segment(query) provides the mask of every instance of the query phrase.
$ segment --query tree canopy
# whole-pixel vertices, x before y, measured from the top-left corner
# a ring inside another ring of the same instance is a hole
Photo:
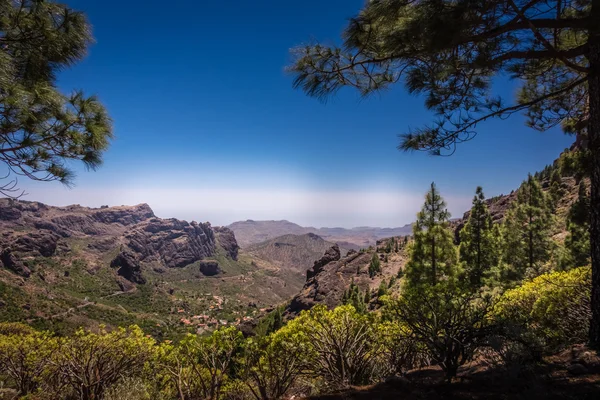
[[[112,134],[112,123],[104,107],[95,96],[86,96],[79,91],[64,95],[56,87],[56,76],[57,72],[72,65],[84,57],[89,46],[93,40],[90,26],[84,14],[57,3],[40,0],[0,0],[0,165],[4,167],[0,172],[0,193],[11,196],[19,196],[18,180],[20,176],[41,181],[57,180],[67,185],[73,182],[73,173],[69,160],[82,161],[86,167],[93,169],[101,165],[103,152],[108,148]]]
[[[590,152],[589,167],[591,174],[591,212],[590,232],[592,261],[592,322],[590,328],[590,342],[600,348],[600,223],[600,0],[371,0],[349,23],[343,34],[343,46],[327,46],[315,43],[294,48],[295,60],[289,69],[295,76],[294,85],[310,95],[324,99],[345,86],[353,87],[365,96],[403,81],[409,93],[425,95],[425,106],[436,114],[432,123],[404,133],[398,148],[402,150],[424,150],[436,155],[454,154],[457,145],[476,137],[478,125],[491,118],[506,118],[520,111],[526,115],[528,125],[538,131],[561,125],[566,133],[577,133]],[[518,81],[520,88],[515,99],[505,99],[494,93],[494,79],[500,76]]]

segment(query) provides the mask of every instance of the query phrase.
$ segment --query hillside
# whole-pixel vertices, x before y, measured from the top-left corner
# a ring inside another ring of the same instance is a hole
[[[395,228],[357,227],[349,229],[345,228],[326,228],[303,227],[294,223],[285,220],[279,221],[258,221],[249,220],[231,223],[228,227],[234,232],[240,246],[245,248],[253,244],[257,244],[276,237],[290,234],[295,235],[301,235],[309,233],[315,234],[330,242],[335,243],[344,248],[359,250],[376,244],[377,240],[394,236],[402,236],[410,234],[411,230],[411,225]]]
[[[293,295],[301,285],[296,273],[285,269],[261,268],[247,254],[238,254],[238,246],[233,232],[227,228],[213,227],[209,224],[157,218],[148,205],[90,208],[78,206],[52,207],[40,203],[0,199],[0,318],[4,321],[27,321],[35,326],[70,332],[78,326],[139,324],[155,335],[209,328],[218,324],[236,323],[258,312],[257,308],[279,303]]]
[[[303,282],[306,275],[306,270],[312,267],[314,262],[320,258],[334,243],[329,242],[312,233],[300,235],[289,234],[277,237],[258,244],[251,245],[244,249],[244,252],[256,259],[256,262],[263,261],[277,268],[289,269],[297,272]]]

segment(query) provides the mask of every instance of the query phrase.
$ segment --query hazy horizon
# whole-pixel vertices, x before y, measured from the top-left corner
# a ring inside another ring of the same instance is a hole
[[[101,2],[69,0],[65,3],[89,16],[96,41],[83,61],[59,73],[59,87],[64,93],[80,87],[87,94],[96,94],[107,108],[114,122],[115,139],[104,157],[105,163],[97,172],[87,172],[79,165],[73,165],[77,176],[73,190],[56,183],[19,182],[29,195],[23,198],[55,205],[80,204],[90,206],[148,203],[158,216],[207,221],[223,226],[237,220],[271,220],[286,219],[305,226],[401,226],[413,221],[430,183],[435,181],[455,218],[468,209],[476,186],[481,185],[488,197],[511,192],[531,173],[551,163],[574,140],[555,129],[543,134],[526,127],[522,115],[506,120],[491,120],[478,125],[479,137],[461,145],[452,157],[432,157],[422,153],[398,153],[398,134],[432,121],[436,117],[425,109],[422,97],[410,96],[401,85],[364,100],[352,90],[342,90],[325,105],[292,88],[292,77],[283,71],[290,62],[290,49],[311,39],[337,42],[346,23],[365,4],[363,0],[335,0],[325,3],[315,0],[301,3],[275,2],[237,2],[234,7],[224,2],[191,2],[182,7],[165,7],[162,1],[148,0],[143,7],[111,0]],[[498,79],[498,93],[514,98],[517,85],[506,79]]]

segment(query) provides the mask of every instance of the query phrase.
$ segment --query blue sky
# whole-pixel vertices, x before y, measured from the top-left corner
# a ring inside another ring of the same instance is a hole
[[[105,165],[95,173],[78,169],[76,186],[70,190],[57,183],[21,183],[29,194],[26,198],[60,206],[75,203],[91,206],[148,203],[159,216],[226,224],[242,219],[288,219],[307,226],[398,226],[412,221],[430,182],[435,181],[446,198],[451,212],[458,217],[468,208],[476,185],[482,185],[488,196],[509,192],[528,175],[552,162],[573,140],[557,130],[541,133],[525,128],[522,116],[480,124],[478,138],[461,146],[453,157],[435,158],[422,153],[407,154],[396,151],[399,132],[428,123],[433,116],[425,110],[421,98],[409,96],[401,86],[363,100],[353,90],[344,90],[325,104],[292,89],[292,78],[283,70],[290,61],[289,48],[313,40],[336,43],[348,19],[360,9],[364,0],[306,0],[301,2],[254,0],[206,1],[179,0],[165,1],[68,0],[67,4],[88,14],[97,41],[84,61],[60,74],[59,86],[64,90],[82,89],[89,94],[97,94],[107,107],[114,121],[116,139],[105,156]],[[513,97],[517,86],[503,80],[499,86],[502,94]]]

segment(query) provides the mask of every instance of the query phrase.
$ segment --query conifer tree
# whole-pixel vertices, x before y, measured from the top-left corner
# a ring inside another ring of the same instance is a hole
[[[566,269],[588,265],[590,261],[589,221],[590,217],[590,201],[585,181],[581,180],[579,185],[578,198],[573,204],[569,212],[567,220],[567,225],[568,235],[565,239],[565,246],[569,256],[561,263],[563,268]]]
[[[90,26],[84,14],[52,1],[32,0],[11,1],[0,0],[0,170],[0,194],[18,198],[22,193],[19,189],[18,179],[22,177],[39,181],[59,181],[67,185],[72,183],[74,176],[68,161],[80,161],[87,167],[93,169],[99,166],[112,138],[112,123],[103,105],[93,96],[86,96],[80,91],[65,95],[58,90],[56,79],[59,71],[72,65],[82,59],[93,39]]]
[[[335,47],[315,43],[295,49],[296,60],[290,69],[295,75],[294,85],[313,97],[327,97],[345,86],[355,88],[364,96],[403,82],[410,93],[421,95],[427,107],[438,116],[432,124],[408,131],[399,146],[400,150],[423,150],[435,155],[454,153],[457,145],[474,138],[482,122],[494,118],[505,119],[516,113],[525,113],[529,127],[543,131],[561,124],[566,133],[587,137],[591,183],[591,223],[592,280],[590,342],[600,349],[600,22],[600,0],[569,1],[565,0],[469,0],[439,1],[373,0],[366,2],[359,15],[351,19],[343,35],[343,46]],[[498,86],[492,84],[497,76],[508,76],[520,85],[517,97],[511,102],[493,92]]]
[[[376,275],[381,272],[381,263],[377,254],[378,253],[374,253],[370,262],[369,267],[368,269],[370,278],[372,278]]]
[[[519,282],[528,275],[533,276],[538,275],[543,264],[549,259],[552,242],[550,238],[551,216],[549,200],[547,196],[542,190],[540,183],[531,175],[526,179],[517,192],[517,197],[507,214],[504,229],[504,255],[503,260],[505,264],[502,273],[502,280],[507,283]]]
[[[493,226],[491,216],[485,201],[485,197],[481,187],[477,187],[475,196],[473,200],[473,205],[467,222],[460,233],[460,237],[461,241],[459,250],[460,256],[467,282],[472,289],[476,289],[482,285],[482,280],[490,269],[496,266],[498,262],[497,254],[494,247]]]
[[[348,290],[344,292],[342,299],[342,304],[347,305],[352,305],[358,313],[363,313],[367,312],[366,305],[369,299],[365,300],[365,296],[361,292],[359,287],[354,283],[354,279],[352,279],[351,284]]]
[[[417,220],[413,226],[413,240],[410,250],[410,258],[406,266],[406,273],[409,287],[417,287],[423,285],[435,286],[442,277],[453,277],[456,271],[457,255],[453,240],[454,236],[448,225],[450,214],[446,208],[446,203],[440,195],[434,183],[432,183],[429,191],[426,196],[424,205],[417,215]]]

